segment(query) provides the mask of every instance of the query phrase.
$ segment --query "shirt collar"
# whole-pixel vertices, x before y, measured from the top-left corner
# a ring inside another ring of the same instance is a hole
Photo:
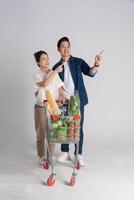
[[[70,57],[68,61],[68,64],[72,59],[72,55],[70,55]],[[63,62],[63,59],[61,58],[60,62]]]

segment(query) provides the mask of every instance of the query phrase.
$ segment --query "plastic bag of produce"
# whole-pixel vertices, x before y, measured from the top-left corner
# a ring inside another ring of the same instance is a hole
[[[78,115],[80,114],[79,110],[80,100],[78,95],[74,95],[76,96],[71,96],[69,102],[69,114],[73,116]]]

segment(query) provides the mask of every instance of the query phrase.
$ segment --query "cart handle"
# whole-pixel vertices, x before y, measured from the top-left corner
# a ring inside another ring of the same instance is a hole
[[[56,100],[57,103],[59,103],[63,104],[63,100]],[[45,103],[49,101],[45,100],[42,102]]]

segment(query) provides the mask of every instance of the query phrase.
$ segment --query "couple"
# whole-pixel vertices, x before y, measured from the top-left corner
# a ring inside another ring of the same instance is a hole
[[[79,148],[78,153],[79,153],[78,158],[81,166],[84,166],[85,164],[82,157],[83,141],[83,133],[84,111],[84,106],[88,103],[88,99],[83,79],[83,74],[87,76],[94,77],[97,72],[102,59],[101,53],[95,56],[95,61],[93,66],[91,68],[82,58],[73,57],[71,54],[71,45],[69,40],[67,37],[63,37],[58,41],[57,45],[57,49],[60,54],[61,58],[59,62],[53,66],[52,70],[50,70],[48,54],[44,51],[39,51],[34,54],[35,60],[40,70],[34,75],[34,81],[36,90],[35,94],[36,96],[36,100],[34,109],[35,119],[35,126],[37,138],[36,141],[37,153],[39,158],[39,162],[41,165],[44,161],[44,153],[45,149],[44,147],[45,129],[47,126],[46,110],[45,110],[43,102],[44,98],[44,87],[46,90],[50,90],[56,100],[60,98],[60,97],[65,100],[70,98],[70,96],[74,94],[74,90],[77,90],[80,98],[80,113],[81,111],[80,134]],[[57,157],[57,161],[62,162],[70,159],[69,152],[69,144],[61,144],[61,154]],[[50,149],[53,156],[55,149],[55,144],[50,144]],[[74,157],[76,153],[76,144],[75,146]]]

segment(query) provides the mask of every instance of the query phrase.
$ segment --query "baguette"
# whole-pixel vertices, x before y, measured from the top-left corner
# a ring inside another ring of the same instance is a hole
[[[45,91],[46,98],[49,104],[53,114],[55,114],[59,115],[60,113],[60,111],[56,102],[53,96],[50,91],[46,90],[48,91]]]

